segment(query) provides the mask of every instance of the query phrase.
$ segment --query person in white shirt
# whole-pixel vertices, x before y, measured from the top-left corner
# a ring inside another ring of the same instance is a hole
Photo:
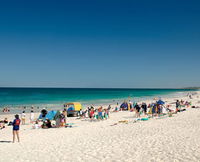
[[[24,110],[21,115],[22,125],[25,125],[26,115]]]
[[[30,123],[33,123],[34,121],[34,114],[33,110],[31,110],[30,117]]]
[[[39,124],[37,120],[33,126],[33,129],[39,129],[39,127],[40,129]]]

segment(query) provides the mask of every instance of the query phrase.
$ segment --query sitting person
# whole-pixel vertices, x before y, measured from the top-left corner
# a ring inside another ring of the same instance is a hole
[[[1,129],[5,128],[5,124],[2,122],[0,122],[0,129]]]
[[[167,111],[172,112],[174,112],[174,110],[170,109],[170,105],[166,105],[168,106],[166,107]]]
[[[8,119],[6,117],[3,122],[6,124],[8,124]]]
[[[46,121],[44,121],[41,127],[44,129],[52,128],[51,122],[48,118]]]
[[[39,124],[37,120],[33,126],[33,129],[39,129]]]
[[[114,112],[118,112],[119,111],[118,106],[116,106]]]

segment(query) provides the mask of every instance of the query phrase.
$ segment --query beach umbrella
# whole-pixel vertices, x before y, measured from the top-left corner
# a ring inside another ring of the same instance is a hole
[[[166,103],[164,101],[160,100],[156,102],[158,103],[156,104],[163,105]]]

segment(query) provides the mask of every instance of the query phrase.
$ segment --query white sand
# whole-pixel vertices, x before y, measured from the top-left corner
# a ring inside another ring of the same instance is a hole
[[[30,125],[21,126],[20,134],[21,138],[21,143],[6,143],[1,141],[12,141],[12,127],[7,127],[3,130],[0,130],[0,161],[15,162],[35,162],[39,161],[44,162],[53,162],[67,161],[80,162],[84,161],[88,162],[105,161],[109,162],[120,161],[126,161],[130,162],[134,161],[139,162],[149,162],[162,161],[166,162],[181,161],[181,162],[200,161],[200,109],[194,109],[188,108],[187,111],[179,113],[173,116],[162,119],[151,119],[148,121],[144,121],[133,123],[133,119],[134,113],[126,112],[112,113],[111,118],[105,121],[95,122],[83,121],[72,119],[67,119],[76,124],[74,125],[78,127],[70,128],[49,129],[47,130],[42,129],[36,130],[32,130]],[[197,106],[200,99],[196,97],[192,100],[193,105]],[[129,124],[118,123],[119,120],[128,120]],[[109,126],[117,122],[118,124],[114,126]],[[0,116],[0,120],[4,118],[4,116]],[[175,100],[171,98],[169,102],[170,102]]]

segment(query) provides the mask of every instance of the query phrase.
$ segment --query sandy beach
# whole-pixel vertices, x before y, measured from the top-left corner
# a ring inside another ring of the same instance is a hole
[[[21,142],[12,143],[12,127],[7,127],[4,129],[0,130],[0,161],[16,162],[58,162],[62,161],[83,162],[81,161],[90,162],[113,162],[117,161],[138,162],[155,162],[159,161],[168,162],[176,161],[185,162],[193,161],[196,162],[200,161],[200,108],[187,108],[186,111],[175,114],[171,117],[158,118],[154,118],[147,121],[139,121],[135,123],[134,120],[135,112],[129,112],[125,111],[121,112],[111,113],[109,120],[89,122],[89,119],[84,119],[68,118],[66,122],[74,123],[74,127],[70,128],[63,128],[41,129],[34,130],[30,124],[21,126],[20,133]],[[199,92],[191,99],[186,97],[180,99],[191,101],[193,106],[200,106]],[[175,102],[174,101],[179,98],[164,98],[163,100],[169,103]],[[13,120],[13,115],[0,115],[1,120],[7,117]],[[122,120],[127,120],[127,123],[118,123]],[[176,108],[173,104],[172,108]],[[29,118],[27,115],[27,121]]]

